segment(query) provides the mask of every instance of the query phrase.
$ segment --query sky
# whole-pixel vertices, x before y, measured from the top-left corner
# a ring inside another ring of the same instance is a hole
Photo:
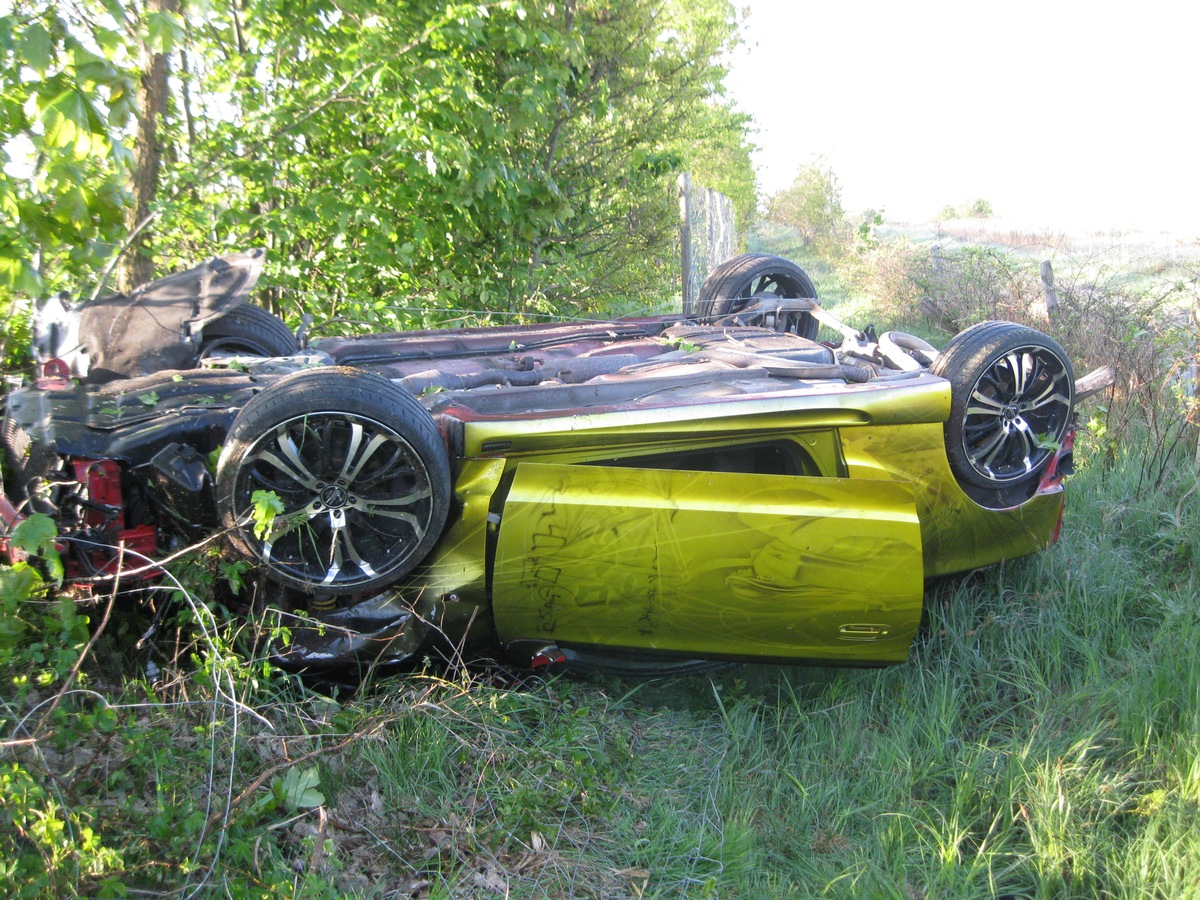
[[[847,211],[882,208],[888,221],[930,221],[943,207],[987,199],[997,215],[1032,228],[1165,231],[1200,239],[1200,4],[1186,0],[1115,3],[1110,0],[1008,0],[1004,3],[858,0],[733,0],[747,14],[726,82],[730,97],[756,120],[760,188],[768,194],[790,184],[799,166],[822,159],[838,179]]]

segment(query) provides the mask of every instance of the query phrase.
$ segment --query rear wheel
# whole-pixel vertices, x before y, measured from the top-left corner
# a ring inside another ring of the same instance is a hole
[[[948,379],[952,386],[951,413],[945,427],[948,462],[961,485],[978,500],[981,496],[992,505],[1014,505],[1031,495],[1066,434],[1072,420],[1074,378],[1070,360],[1056,341],[1037,331],[1009,322],[984,322],[956,335],[937,359],[931,372]]]
[[[200,359],[219,356],[244,355],[271,357],[291,355],[299,349],[296,337],[278,317],[260,307],[249,304],[241,304],[231,308],[220,317],[205,324],[202,333]]]
[[[312,593],[343,594],[369,592],[395,582],[419,564],[439,537],[449,511],[450,469],[444,445],[431,416],[413,396],[387,379],[355,369],[323,368],[303,371],[282,379],[247,403],[232,425],[217,470],[218,510],[236,548],[262,564],[271,580]],[[268,523],[254,511],[268,496],[257,492],[273,492],[282,507]]]
[[[809,276],[797,264],[778,256],[763,254],[743,254],[726,261],[713,270],[701,288],[696,308],[697,315],[706,321],[737,313],[761,300],[780,299],[817,298],[817,292]],[[793,314],[794,322],[789,330],[810,340],[817,338],[818,322],[808,313]]]

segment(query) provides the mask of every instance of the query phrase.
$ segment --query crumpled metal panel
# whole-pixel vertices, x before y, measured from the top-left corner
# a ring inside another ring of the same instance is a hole
[[[490,504],[504,471],[504,460],[463,460],[455,478],[455,497],[460,511],[425,561],[403,584],[403,590],[418,601],[424,613],[452,646],[475,642],[494,643],[491,613],[487,605],[487,570]]]
[[[292,624],[289,642],[277,648],[272,657],[275,663],[287,669],[315,671],[344,668],[359,664],[364,666],[404,662],[424,648],[430,635],[430,626],[397,591],[386,591],[353,607],[322,614],[317,624]]]
[[[650,649],[679,654],[874,663],[903,661],[920,620],[923,588],[921,537],[911,486],[903,483],[786,476],[533,464],[520,464],[504,507],[495,562],[493,601],[499,637],[507,644],[550,639],[562,646]]]
[[[113,294],[83,304],[79,311],[79,330],[86,352],[86,362],[71,363],[77,374],[87,374],[95,381],[129,378],[169,369],[187,368],[194,364],[200,340],[192,332],[235,304],[244,302],[261,274],[266,254],[258,249],[218,257],[190,270],[168,276],[138,288],[129,296]]]

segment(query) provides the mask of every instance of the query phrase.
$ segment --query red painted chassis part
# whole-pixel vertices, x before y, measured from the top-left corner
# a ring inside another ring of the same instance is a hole
[[[115,539],[114,549],[79,547],[73,552],[60,540],[58,548],[64,555],[67,580],[77,580],[102,575],[128,574],[128,570],[139,570],[141,578],[156,574],[156,570],[147,570],[147,561],[153,560],[157,551],[158,530],[153,524],[127,528],[119,465],[115,460],[76,458],[71,460],[73,475],[86,489],[86,495],[93,504],[83,513],[84,525],[90,528],[103,529]],[[0,518],[8,532],[27,517],[15,509],[7,497],[0,494]],[[0,538],[0,554],[10,562],[22,560],[26,554],[11,546],[10,539]],[[128,563],[123,564],[121,547],[131,556]],[[87,553],[87,563],[79,555]]]

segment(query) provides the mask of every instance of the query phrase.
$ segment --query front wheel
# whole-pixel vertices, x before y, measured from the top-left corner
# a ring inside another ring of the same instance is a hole
[[[974,497],[980,489],[1007,500],[1031,493],[1061,445],[1073,418],[1074,378],[1071,363],[1062,348],[1053,339],[1030,328],[1008,322],[985,322],[956,335],[937,359],[931,371],[951,381],[951,413],[945,427],[948,462],[959,481]]]
[[[395,582],[419,564],[439,537],[448,514],[451,489],[448,455],[432,418],[416,398],[389,380],[360,370],[330,367],[303,371],[287,376],[250,400],[234,420],[217,466],[218,509],[235,547],[262,564],[271,580],[310,593],[337,594],[365,593]],[[281,507],[272,518],[254,514],[272,492]]]

